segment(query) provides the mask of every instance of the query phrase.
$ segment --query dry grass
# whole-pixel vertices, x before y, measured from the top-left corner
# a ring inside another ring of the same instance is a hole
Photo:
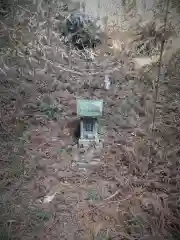
[[[179,107],[179,53],[173,56],[167,68],[167,73],[161,81],[155,133],[152,137],[151,129],[153,100],[152,82],[147,85],[147,80],[152,81],[151,74],[156,70],[156,66],[151,68],[147,73],[135,73],[130,71],[128,65],[132,60],[123,52],[121,62],[112,56],[105,57],[87,49],[81,51],[66,47],[61,37],[57,31],[57,22],[54,18],[56,11],[54,7],[48,20],[40,20],[37,14],[18,6],[19,13],[22,17],[20,23],[15,21],[15,25],[10,28],[1,21],[1,34],[8,44],[2,51],[0,68],[1,72],[1,118],[0,122],[1,130],[1,190],[1,234],[4,239],[36,239],[44,239],[46,233],[47,239],[58,239],[63,232],[62,239],[70,239],[68,233],[73,230],[77,234],[82,233],[80,239],[136,239],[179,239]],[[68,123],[76,119],[76,97],[93,98],[104,98],[105,102],[104,111],[104,124],[107,132],[101,156],[102,164],[84,176],[78,171],[72,170],[73,152],[74,139]],[[58,196],[50,206],[42,207],[37,201],[54,188]],[[111,90],[106,91],[103,86],[106,73],[111,77]],[[55,176],[52,164],[60,164],[61,175]],[[69,183],[67,190],[61,182]]]

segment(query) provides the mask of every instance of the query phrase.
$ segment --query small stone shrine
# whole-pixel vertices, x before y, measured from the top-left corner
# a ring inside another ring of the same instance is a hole
[[[85,147],[92,143],[98,144],[100,140],[99,137],[98,133],[99,131],[99,119],[102,115],[103,105],[103,100],[77,100],[77,114],[80,118],[80,131],[79,146],[81,146]]]

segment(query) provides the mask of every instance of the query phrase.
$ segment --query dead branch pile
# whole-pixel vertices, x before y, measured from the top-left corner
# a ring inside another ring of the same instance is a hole
[[[136,51],[136,55],[139,56],[151,56],[159,54],[160,50],[160,44],[162,40],[162,38],[167,42],[171,35],[172,37],[173,33],[173,28],[171,24],[167,27],[165,34],[163,34],[163,26],[162,24],[158,26],[156,25],[155,21],[151,21],[149,22],[141,23],[137,24],[135,29],[134,30],[136,33],[137,38],[135,40],[132,45],[132,48],[135,53]]]

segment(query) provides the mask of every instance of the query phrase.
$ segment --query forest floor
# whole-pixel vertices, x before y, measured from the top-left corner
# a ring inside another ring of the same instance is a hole
[[[53,30],[50,45],[47,40],[49,34],[43,22],[30,31],[26,31],[27,25],[16,26],[13,30],[8,30],[2,23],[3,37],[11,42],[12,47],[7,47],[1,60],[1,118],[0,122],[1,158],[0,187],[1,191],[0,204],[0,239],[21,239],[25,240],[36,239],[89,240],[126,239],[179,239],[179,233],[179,117],[179,97],[180,91],[178,82],[179,70],[179,52],[172,56],[171,63],[164,65],[165,73],[160,79],[160,86],[155,125],[155,130],[152,135],[152,127],[154,104],[154,80],[152,76],[157,72],[157,64],[140,70],[135,70],[132,66],[132,58],[126,52],[120,53],[116,56],[99,54],[98,50],[94,53],[94,57],[90,58],[92,52],[67,49],[58,34]],[[76,114],[76,102],[78,98],[97,99],[104,99],[103,116],[100,123],[103,128],[103,144],[101,148],[91,146],[86,149],[77,148],[77,140],[74,135],[79,120]],[[108,75],[111,83],[108,91],[104,86],[105,75]],[[26,13],[28,21],[32,22],[35,15]]]

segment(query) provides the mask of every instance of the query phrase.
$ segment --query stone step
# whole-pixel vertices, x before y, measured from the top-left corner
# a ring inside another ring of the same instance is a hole
[[[100,165],[100,161],[95,161],[87,162],[79,161],[74,164],[80,168],[89,168]]]
[[[90,163],[95,162],[99,163],[101,161],[100,158],[94,158],[88,161],[88,160],[85,159],[87,158],[82,158],[77,161],[76,162],[76,163],[83,162],[81,163],[92,164]]]

